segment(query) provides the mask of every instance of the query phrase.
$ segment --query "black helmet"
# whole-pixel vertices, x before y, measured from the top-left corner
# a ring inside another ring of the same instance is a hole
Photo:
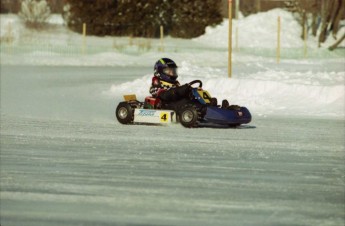
[[[160,77],[163,81],[170,82],[175,82],[178,76],[177,73],[177,67],[176,63],[172,60],[168,58],[160,58],[155,64],[154,68],[154,72],[155,76]]]

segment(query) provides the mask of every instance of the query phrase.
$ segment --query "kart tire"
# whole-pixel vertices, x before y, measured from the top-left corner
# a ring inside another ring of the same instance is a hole
[[[195,127],[197,124],[198,114],[196,108],[193,106],[187,106],[185,107],[184,107],[180,110],[178,115],[179,117],[179,121],[183,126],[188,128]]]
[[[122,102],[117,106],[115,114],[118,121],[122,124],[128,124],[133,122],[134,117],[133,112],[134,112],[130,104],[126,102]]]
[[[241,107],[237,105],[231,105],[227,107],[227,109],[232,110],[236,110],[237,111],[241,110]]]

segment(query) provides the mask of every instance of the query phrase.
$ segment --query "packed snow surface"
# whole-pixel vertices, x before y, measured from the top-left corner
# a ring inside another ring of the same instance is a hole
[[[344,213],[344,119],[311,118],[291,116],[260,116],[254,111],[253,121],[246,127],[235,129],[205,128],[187,129],[178,124],[166,126],[121,125],[114,118],[114,109],[122,97],[112,97],[101,92],[108,89],[110,84],[133,84],[134,73],[147,72],[152,68],[134,67],[121,68],[115,67],[17,66],[1,66],[1,212],[1,225],[49,226],[56,225],[226,225],[230,222],[235,225],[343,225]]]

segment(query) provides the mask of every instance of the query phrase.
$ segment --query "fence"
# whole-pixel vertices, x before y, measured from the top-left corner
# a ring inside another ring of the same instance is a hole
[[[206,54],[214,52],[226,52],[228,48],[227,44],[219,47],[213,47],[211,43],[205,44],[200,42],[181,39],[175,39],[168,37],[160,39],[125,37],[107,37],[103,38],[90,36],[84,36],[72,32],[60,27],[56,27],[49,30],[44,30],[40,32],[24,32],[19,35],[15,35],[10,27],[7,33],[1,37],[0,50],[1,54],[26,54],[44,56],[53,56],[57,55],[66,56],[77,56],[85,54],[95,54],[107,52],[111,52],[132,55],[144,54],[148,52],[185,53],[196,53],[205,52]],[[331,53],[327,50],[309,49],[307,54],[306,43],[300,48],[281,48],[279,54],[282,59],[301,59],[306,57],[311,58],[317,58],[323,56],[337,56],[340,54],[344,55],[343,51]],[[273,42],[271,48],[250,48],[238,38],[238,34],[242,32],[241,27],[237,27],[233,37],[236,44],[233,46],[235,54],[245,54],[254,55],[276,59],[276,46]],[[266,35],[278,35],[269,33]]]

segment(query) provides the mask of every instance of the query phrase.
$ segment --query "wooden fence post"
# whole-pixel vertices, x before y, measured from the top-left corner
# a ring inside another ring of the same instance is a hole
[[[257,13],[261,12],[261,0],[256,0],[256,7]]]
[[[228,0],[229,21],[229,25],[228,36],[229,34],[228,41],[228,75],[230,79],[232,75],[232,0]]]
[[[164,39],[163,41],[164,35],[164,28],[161,24],[160,29],[160,51],[163,52],[164,52]]]
[[[278,16],[277,33],[277,55],[276,53],[277,57],[276,55],[277,59],[277,63],[280,63],[280,35],[281,25],[280,16]]]
[[[307,25],[305,25],[304,28],[304,36],[303,34],[304,38],[304,58],[307,58],[307,49],[308,51],[307,44],[307,34],[308,36],[307,31]]]
[[[82,46],[82,53],[85,54],[86,52],[86,23],[83,23],[83,29],[82,33],[83,37]]]
[[[8,21],[8,28],[7,26],[8,30],[7,38],[6,42],[7,40],[9,47],[8,45],[8,50],[9,54],[12,54],[13,52],[13,47],[14,37],[12,25],[12,24],[11,20],[9,23]]]

